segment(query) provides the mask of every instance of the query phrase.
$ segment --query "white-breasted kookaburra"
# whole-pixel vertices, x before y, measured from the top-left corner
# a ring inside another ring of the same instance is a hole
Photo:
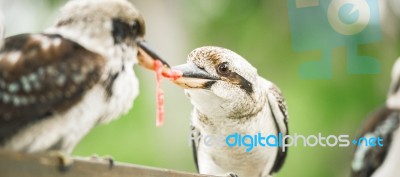
[[[81,139],[97,124],[108,122],[127,112],[132,106],[134,100],[138,93],[138,81],[132,67],[137,63],[149,69],[153,69],[154,62],[161,59],[147,47],[144,40],[145,28],[144,20],[135,7],[126,0],[71,0],[62,8],[60,16],[55,25],[38,34],[22,34],[6,38],[3,47],[0,52],[0,147],[9,150],[32,153],[53,150],[59,151],[69,154]],[[163,62],[166,70],[169,64]]]
[[[173,82],[185,88],[185,92],[194,107],[191,120],[192,121],[193,149],[196,164],[199,172],[203,174],[221,175],[228,174],[233,177],[232,173],[242,177],[267,177],[280,170],[286,158],[287,148],[277,147],[254,147],[250,152],[246,152],[243,147],[230,147],[226,145],[207,145],[204,139],[205,135],[211,135],[219,137],[226,137],[235,133],[252,136],[260,133],[265,136],[272,135],[278,136],[278,133],[282,133],[282,136],[288,135],[288,115],[285,100],[277,86],[271,82],[259,76],[256,69],[247,61],[242,57],[234,52],[223,48],[209,46],[211,47],[201,47],[194,50],[189,54],[186,64],[173,67],[174,70],[178,70],[183,73],[182,77]]]

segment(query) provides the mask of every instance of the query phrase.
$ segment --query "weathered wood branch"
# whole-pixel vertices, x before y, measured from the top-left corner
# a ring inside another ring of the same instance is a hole
[[[64,172],[61,172],[59,168],[61,163],[59,157],[47,154],[27,154],[14,152],[2,151],[0,149],[0,177],[214,177],[209,175],[203,175],[158,168],[122,163],[116,162],[112,168],[109,163],[105,161],[97,161],[79,158],[74,158],[72,166]]]

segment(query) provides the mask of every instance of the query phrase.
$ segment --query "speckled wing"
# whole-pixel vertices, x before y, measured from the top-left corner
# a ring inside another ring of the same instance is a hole
[[[57,35],[35,34],[22,34],[5,39],[4,47],[0,52],[0,145],[23,127],[50,116],[55,113],[61,113],[69,109],[82,98],[84,94],[98,82],[102,73],[105,61],[101,56],[87,50],[78,44],[74,42]]]
[[[368,177],[372,175],[383,163],[389,150],[390,146],[392,142],[393,132],[397,130],[400,124],[399,119],[399,113],[396,111],[388,109],[386,106],[384,106],[371,115],[369,117],[365,123],[362,129],[363,131],[360,135],[360,137],[379,137],[383,139],[383,146],[365,146],[365,144],[362,144],[355,149],[354,153],[354,157],[352,163],[352,177]]]
[[[268,96],[268,100],[272,115],[274,119],[274,121],[278,131],[278,133],[282,133],[282,137],[289,134],[288,127],[288,114],[285,99],[282,94],[278,87],[274,85],[272,85],[269,89]],[[282,147],[279,147],[275,162],[270,172],[270,174],[275,173],[273,172],[278,172],[283,165],[287,156],[288,148],[286,147],[284,151],[283,151]]]

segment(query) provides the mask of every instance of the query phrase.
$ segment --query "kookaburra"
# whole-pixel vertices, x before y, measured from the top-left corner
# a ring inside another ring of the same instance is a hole
[[[138,94],[138,81],[132,67],[137,63],[149,69],[153,69],[154,62],[161,59],[146,46],[144,39],[145,30],[144,21],[136,8],[126,0],[71,0],[62,8],[60,16],[54,25],[39,34],[22,34],[6,38],[3,47],[0,52],[0,147],[9,150],[33,153],[53,150],[69,154],[81,139],[97,124],[106,123],[118,117],[130,109],[135,98]],[[166,70],[168,65],[163,61]]]
[[[400,122],[400,59],[398,59],[395,64],[392,71],[392,80],[387,99],[386,104],[380,108],[367,119],[362,128],[362,131],[360,137],[364,137],[368,138],[375,137],[375,138],[379,137],[383,139],[382,146],[375,143],[375,146],[366,146],[364,141],[355,149],[352,165],[352,177],[398,177],[400,173],[400,128],[399,130]]]
[[[172,68],[182,72],[183,76],[173,82],[183,87],[194,108],[191,119],[192,123],[193,146],[194,156],[198,171],[203,174],[223,175],[228,174],[235,174],[241,177],[267,177],[280,170],[285,161],[287,150],[280,147],[257,147],[247,153],[243,148],[224,146],[212,146],[206,145],[203,139],[204,135],[213,135],[225,137],[236,132],[240,134],[255,135],[259,133],[266,136],[272,134],[277,136],[280,132],[283,136],[288,135],[288,115],[285,100],[277,86],[271,82],[259,76],[256,69],[247,61],[242,57],[234,52],[223,48],[210,46],[198,48],[192,51],[189,55],[186,64],[180,65]]]

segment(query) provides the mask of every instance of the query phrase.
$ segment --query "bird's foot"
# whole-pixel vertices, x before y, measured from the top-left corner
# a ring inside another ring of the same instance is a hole
[[[240,177],[236,174],[231,172],[226,174],[222,177]]]
[[[58,167],[60,172],[64,173],[68,171],[72,168],[73,164],[73,159],[68,155],[62,152],[58,151],[52,151],[48,153],[50,154],[48,155],[53,156],[59,159],[59,163],[60,163]]]
[[[112,169],[113,168],[115,163],[114,162],[113,157],[109,155],[103,156],[101,157],[96,154],[95,154],[90,157],[88,158],[91,160],[100,162],[102,161],[106,161],[109,165],[109,169]]]

